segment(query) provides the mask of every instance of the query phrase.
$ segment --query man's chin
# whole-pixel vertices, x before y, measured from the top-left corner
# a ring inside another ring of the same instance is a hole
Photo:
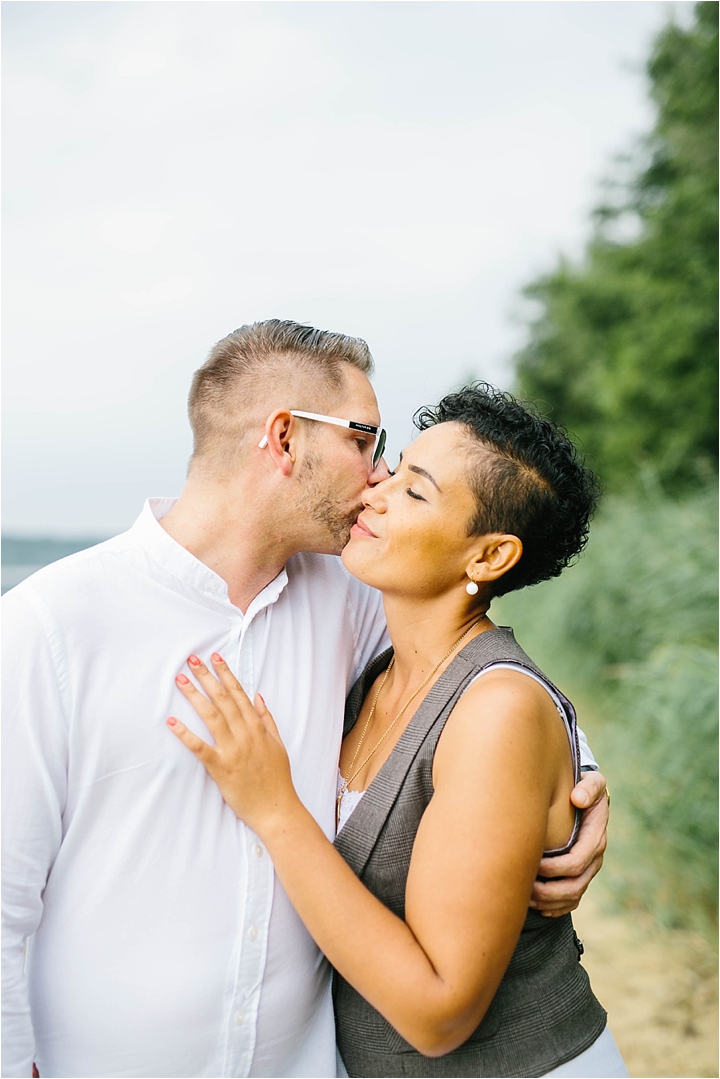
[[[332,516],[326,513],[321,516],[316,514],[316,520],[322,520],[324,527],[325,538],[318,547],[312,548],[318,553],[340,555],[351,538],[351,530],[363,508],[361,504],[351,512],[343,516]]]
[[[338,544],[337,550],[333,553],[341,554],[351,540],[351,532],[352,528],[357,522],[359,515],[363,508],[362,505],[348,515],[340,528],[339,526],[336,533]]]
[[[316,552],[326,554],[340,556],[347,545],[351,538],[351,529],[357,517],[355,517],[343,525],[336,523],[326,541],[320,547],[316,548]]]

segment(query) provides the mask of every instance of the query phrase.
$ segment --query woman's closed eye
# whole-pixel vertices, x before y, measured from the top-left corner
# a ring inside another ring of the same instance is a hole
[[[424,501],[428,501],[424,497],[414,491],[410,488],[406,488],[406,492],[410,497],[414,499]]]

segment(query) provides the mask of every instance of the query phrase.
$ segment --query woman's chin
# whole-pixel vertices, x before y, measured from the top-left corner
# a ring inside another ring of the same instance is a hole
[[[364,583],[374,586],[372,570],[372,561],[367,552],[362,549],[367,546],[366,540],[352,535],[341,553],[341,558],[345,567],[351,574]]]

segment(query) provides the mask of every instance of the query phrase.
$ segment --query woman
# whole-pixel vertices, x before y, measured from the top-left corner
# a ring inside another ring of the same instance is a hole
[[[568,800],[579,768],[574,709],[515,643],[511,631],[496,628],[486,614],[493,597],[557,575],[583,547],[596,498],[596,484],[561,431],[501,393],[477,386],[448,397],[420,418],[421,435],[403,454],[397,472],[368,492],[342,559],[351,573],[382,591],[393,648],[371,663],[349,697],[338,785],[338,837],[334,848],[296,797],[286,753],[261,697],[252,706],[220,656],[212,656],[217,681],[202,664],[191,667],[208,697],[181,676],[179,686],[205,721],[217,743],[209,748],[172,717],[169,726],[203,763],[236,813],[261,836],[298,914],[337,971],[336,1014],[339,1047],[351,1076],[456,1076],[627,1075],[578,957],[581,950],[569,916],[546,920],[527,907],[541,854],[564,853],[575,839],[578,824]]]

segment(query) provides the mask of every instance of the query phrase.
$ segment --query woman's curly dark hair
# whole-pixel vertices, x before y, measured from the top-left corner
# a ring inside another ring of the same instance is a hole
[[[477,382],[443,398],[435,408],[421,408],[413,418],[420,431],[442,422],[457,422],[468,430],[469,480],[478,508],[468,527],[469,536],[497,532],[515,535],[523,542],[523,553],[518,563],[494,584],[493,595],[501,595],[558,576],[584,548],[600,492],[598,480],[585,464],[566,431],[542,415],[531,405],[520,401],[484,382]]]

